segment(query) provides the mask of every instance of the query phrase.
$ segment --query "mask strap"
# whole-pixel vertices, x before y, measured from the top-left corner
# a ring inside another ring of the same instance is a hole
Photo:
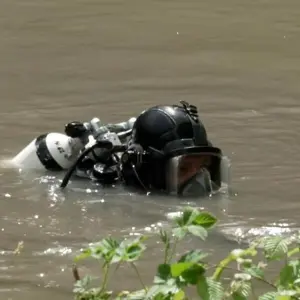
[[[200,145],[204,137],[206,141],[207,139],[207,134],[203,124],[202,123],[199,119],[198,110],[196,106],[192,105],[185,101],[180,101],[180,102],[183,106],[183,107],[190,118],[194,121],[192,126],[193,128],[194,137],[195,145]]]

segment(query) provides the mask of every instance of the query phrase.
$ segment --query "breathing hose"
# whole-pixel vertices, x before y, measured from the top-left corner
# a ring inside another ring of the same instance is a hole
[[[77,165],[82,161],[84,157],[96,148],[105,148],[109,149],[113,153],[125,151],[127,147],[124,145],[117,146],[113,146],[113,145],[110,141],[106,140],[100,140],[102,141],[97,141],[94,145],[87,149],[82,152],[76,161],[68,170],[65,176],[64,177],[62,182],[60,186],[61,188],[65,188],[67,185],[72,175],[76,169]]]

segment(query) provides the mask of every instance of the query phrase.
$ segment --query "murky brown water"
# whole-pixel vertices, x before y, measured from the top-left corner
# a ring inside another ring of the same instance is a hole
[[[230,0],[194,1],[132,1],[114,1],[88,0],[84,1],[2,0],[0,14],[0,97],[2,105],[0,122],[1,156],[5,158],[12,156],[37,135],[49,131],[62,131],[65,123],[72,120],[89,120],[96,115],[106,122],[118,122],[134,116],[150,105],[162,103],[177,103],[181,98],[197,104],[213,142],[223,148],[232,161],[233,188],[238,196],[217,200],[200,200],[199,204],[220,216],[222,222],[205,247],[215,250],[218,258],[237,244],[231,240],[249,229],[268,225],[283,222],[289,224],[292,230],[298,227],[300,167],[299,141],[300,85],[300,4],[299,0],[247,1]],[[60,194],[54,187],[55,179],[33,174],[32,178],[19,176],[15,171],[3,169],[0,174],[2,199],[0,203],[1,254],[0,299],[7,299],[71,299],[72,281],[70,270],[73,253],[87,243],[111,233],[119,235],[137,230],[143,231],[149,226],[165,220],[165,213],[178,211],[183,202],[132,195],[123,190],[117,189],[96,192],[94,187],[86,182],[79,184],[72,183],[66,192]],[[145,278],[152,278],[155,258],[159,249],[154,244],[141,269]],[[26,244],[23,253],[17,258],[10,253],[21,239]],[[135,286],[134,276],[130,273],[120,281],[123,288]],[[248,234],[268,234],[271,230],[260,230]]]

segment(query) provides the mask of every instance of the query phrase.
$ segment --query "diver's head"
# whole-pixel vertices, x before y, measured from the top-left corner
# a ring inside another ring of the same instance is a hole
[[[131,143],[128,150],[123,154],[121,167],[124,180],[129,185],[138,185],[142,186],[148,190],[161,190],[170,194],[195,196],[200,195],[206,195],[220,188],[221,183],[220,172],[220,166],[222,155],[221,150],[212,146],[208,140],[206,129],[198,117],[197,108],[185,102],[181,102],[182,106],[175,105],[167,106],[156,106],[146,110],[137,118],[133,128]]]

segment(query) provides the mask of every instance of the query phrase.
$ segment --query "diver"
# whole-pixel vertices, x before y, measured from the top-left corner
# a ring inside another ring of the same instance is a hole
[[[222,151],[210,142],[204,125],[199,118],[197,107],[181,100],[179,105],[156,105],[145,110],[136,118],[132,118],[126,122],[102,125],[99,119],[95,118],[85,123],[74,121],[65,125],[65,133],[49,133],[43,134],[34,139],[12,159],[13,164],[24,169],[45,169],[51,171],[60,171],[67,170],[61,185],[62,189],[66,186],[72,175],[97,181],[104,186],[120,183],[149,192],[161,192],[178,196],[211,194],[219,191],[223,182],[228,180],[227,157],[222,155]]]
[[[181,100],[181,105],[158,105],[145,110],[136,118],[126,144],[101,148],[97,155],[94,150],[92,155],[84,155],[73,171],[77,175],[101,182],[105,185],[121,182],[130,187],[137,187],[149,192],[157,191],[173,195],[184,196],[207,195],[219,190],[222,183],[222,153],[221,149],[214,147],[208,138],[204,124],[199,119],[197,107]],[[83,126],[79,123],[72,127],[73,122],[66,125],[66,134],[74,136],[74,127],[77,127],[78,135],[84,132]],[[67,178],[61,186],[65,187],[69,177]],[[117,156],[117,152],[122,153]]]

